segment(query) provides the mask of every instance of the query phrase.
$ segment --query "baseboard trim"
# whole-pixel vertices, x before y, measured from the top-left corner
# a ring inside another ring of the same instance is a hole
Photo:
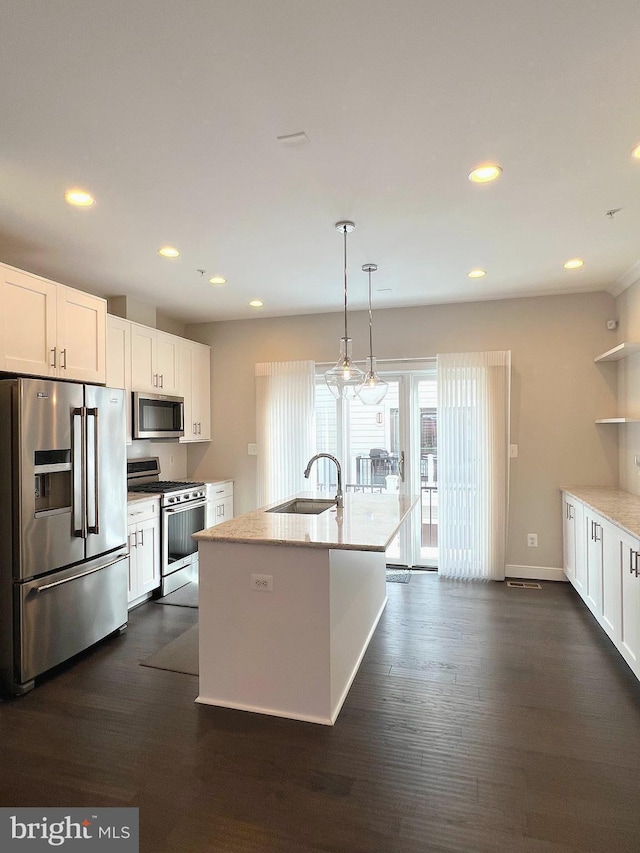
[[[553,581],[567,582],[568,580],[562,568],[518,565],[506,565],[505,570],[506,577],[511,578]]]

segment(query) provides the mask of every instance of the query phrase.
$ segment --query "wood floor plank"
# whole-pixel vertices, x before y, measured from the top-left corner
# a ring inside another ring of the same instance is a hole
[[[640,850],[640,686],[568,583],[543,583],[540,591],[508,589],[504,584],[447,581],[429,573],[413,575],[409,584],[388,584],[389,602],[334,728],[196,704],[197,677],[140,666],[148,657],[197,622],[198,610],[147,603],[130,614],[129,629],[57,669],[24,698],[0,701],[0,806],[134,806],[140,809],[141,853],[264,853],[397,853],[566,853],[584,850],[614,853]]]

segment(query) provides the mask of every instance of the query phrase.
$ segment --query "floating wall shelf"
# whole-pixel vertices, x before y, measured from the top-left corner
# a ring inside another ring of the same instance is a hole
[[[640,343],[634,342],[625,342],[627,343],[622,343],[594,358],[594,362],[599,362],[618,361],[634,354],[640,352]]]
[[[633,423],[640,422],[640,419],[624,417],[618,417],[614,418],[597,419],[595,422],[596,424],[625,423]]]

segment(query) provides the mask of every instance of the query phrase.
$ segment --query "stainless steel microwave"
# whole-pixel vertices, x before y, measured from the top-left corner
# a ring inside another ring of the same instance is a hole
[[[133,439],[147,439],[178,438],[184,436],[184,398],[180,397],[142,392],[133,392]]]

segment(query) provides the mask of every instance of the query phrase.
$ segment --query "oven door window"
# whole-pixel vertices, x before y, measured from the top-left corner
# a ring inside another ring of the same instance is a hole
[[[170,564],[196,553],[198,549],[198,542],[192,538],[192,534],[203,530],[205,526],[205,506],[201,505],[192,508],[166,513],[167,539],[167,557]]]

